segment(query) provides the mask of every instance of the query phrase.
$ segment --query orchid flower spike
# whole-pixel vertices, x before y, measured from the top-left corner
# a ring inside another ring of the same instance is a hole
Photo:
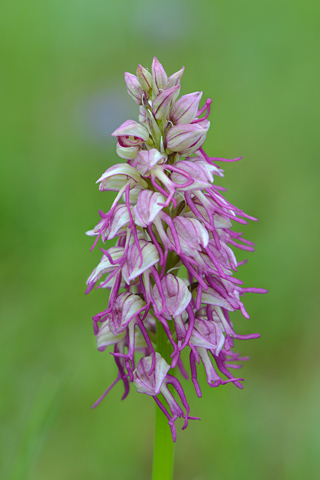
[[[179,97],[184,67],[169,77],[158,59],[154,57],[150,71],[139,65],[136,74],[124,73],[127,91],[139,108],[139,121],[127,120],[111,134],[117,139],[116,151],[119,157],[127,161],[109,167],[98,180],[100,190],[116,192],[115,199],[108,213],[100,212],[100,221],[86,234],[96,237],[94,242],[116,239],[114,245],[106,250],[102,248],[102,258],[87,280],[87,293],[95,287],[109,290],[109,296],[105,310],[93,316],[93,324],[98,350],[104,353],[109,347],[119,372],[116,379],[94,406],[98,404],[118,381],[123,381],[125,399],[133,382],[139,392],[152,397],[168,420],[174,442],[176,438],[175,420],[181,416],[184,420],[183,429],[188,423],[190,409],[182,386],[175,375],[179,370],[184,378],[189,378],[180,355],[184,349],[189,353],[191,378],[198,396],[202,395],[196,369],[203,365],[209,386],[214,387],[228,383],[242,389],[241,379],[232,374],[230,370],[240,368],[238,362],[246,359],[233,351],[234,339],[250,339],[260,337],[256,333],[245,335],[236,334],[229,316],[236,309],[249,318],[241,298],[248,292],[267,293],[264,289],[244,287],[234,274],[244,262],[237,263],[232,247],[253,252],[253,244],[232,229],[232,222],[246,224],[248,219],[255,220],[227,201],[221,194],[222,188],[216,183],[223,174],[220,164],[231,160],[208,156],[203,147],[209,128],[210,98],[201,107],[202,92],[193,92]],[[174,398],[168,387],[169,383],[177,391]],[[167,340],[164,350],[163,343],[163,334]]]

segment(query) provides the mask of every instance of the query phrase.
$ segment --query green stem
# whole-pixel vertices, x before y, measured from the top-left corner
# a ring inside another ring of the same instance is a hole
[[[166,417],[156,404],[155,419],[155,436],[152,480],[173,480],[174,453],[174,445],[169,425]],[[168,338],[160,322],[157,322],[157,350],[166,361],[170,364],[170,347],[168,344]]]

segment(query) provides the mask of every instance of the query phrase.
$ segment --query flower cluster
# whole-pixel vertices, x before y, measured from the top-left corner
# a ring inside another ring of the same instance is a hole
[[[102,258],[87,281],[87,293],[96,285],[110,290],[108,308],[92,317],[98,350],[103,351],[111,345],[118,370],[117,378],[95,405],[100,401],[120,379],[124,385],[124,398],[128,395],[130,383],[134,383],[139,391],[152,397],[166,416],[175,441],[175,419],[182,417],[186,428],[189,418],[189,406],[182,387],[175,375],[175,369],[181,372],[183,377],[188,378],[181,356],[183,349],[189,352],[191,378],[198,396],[202,394],[197,379],[197,365],[203,364],[209,386],[214,387],[230,382],[242,389],[241,379],[234,377],[230,370],[241,367],[237,362],[245,359],[232,351],[234,339],[258,338],[260,334],[239,335],[234,332],[228,313],[239,309],[245,317],[249,317],[241,300],[245,292],[266,293],[263,289],[243,288],[241,281],[232,276],[239,266],[231,246],[253,252],[253,244],[231,229],[233,221],[246,225],[246,218],[254,219],[225,200],[221,193],[224,189],[214,183],[214,178],[223,176],[223,171],[217,164],[225,159],[209,157],[202,148],[209,128],[210,98],[200,109],[201,91],[179,97],[181,78],[185,68],[168,77],[162,65],[154,57],[151,72],[139,65],[136,76],[129,73],[124,74],[128,93],[139,106],[139,123],[133,120],[126,121],[112,134],[117,140],[117,154],[128,162],[109,167],[98,181],[100,190],[118,192],[108,214],[100,211],[101,220],[87,235],[96,236],[94,246],[100,237],[103,242],[116,238],[116,245],[106,250],[102,248]],[[176,392],[175,398],[167,387],[170,383]],[[166,338],[164,345],[159,340],[161,336]]]

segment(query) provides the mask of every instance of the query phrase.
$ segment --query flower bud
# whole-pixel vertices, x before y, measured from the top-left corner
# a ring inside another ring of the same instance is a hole
[[[173,96],[180,90],[180,84],[169,89],[167,89],[162,92],[154,99],[153,104],[152,110],[154,115],[157,120],[160,120],[167,117],[169,114],[173,100]]]
[[[162,163],[166,160],[165,156],[155,149],[151,149],[149,150],[142,150],[138,152],[136,159],[133,160],[132,165],[140,174],[145,176],[150,168],[154,167],[158,163]]]
[[[152,364],[152,356],[144,357],[140,359],[135,370],[134,369],[133,376],[134,382],[137,387],[138,392],[146,394],[152,396],[158,395],[164,380],[170,367],[167,363],[161,356],[158,352],[156,352],[155,367],[151,374],[150,373],[151,368]]]
[[[114,335],[118,335],[123,332],[124,332],[128,324],[133,318],[134,314],[138,312],[144,305],[145,307],[145,302],[137,295],[128,292],[124,292],[117,297],[113,306],[112,313],[112,317],[110,318],[109,325],[110,330]]]
[[[183,66],[180,70],[169,77],[168,80],[167,88],[171,88],[171,87],[176,85],[181,84],[181,79],[184,72],[184,68]]]
[[[152,76],[149,71],[140,65],[139,64],[137,71],[137,76],[139,83],[141,87],[145,92],[149,93],[152,87]]]
[[[156,57],[154,57],[152,65],[153,85],[153,90],[156,95],[157,95],[167,87],[167,82],[168,80],[167,75],[163,67]]]
[[[205,140],[207,132],[211,123],[209,122],[205,126],[205,127],[198,124],[179,124],[171,128],[168,132],[166,136],[167,148],[175,152],[178,152],[184,154],[189,154],[194,152],[201,147]]]
[[[147,129],[143,126],[137,122],[132,120],[127,120],[117,129],[110,135],[117,137],[122,146],[135,146],[147,141],[149,137],[149,133]]]
[[[136,76],[127,72],[125,72],[125,80],[127,87],[128,94],[129,94],[138,105],[142,105],[142,98],[144,93]]]
[[[174,318],[182,314],[189,304],[192,297],[190,292],[184,279],[182,279],[170,273],[161,280],[161,284],[166,303],[164,314],[164,318],[169,319]],[[153,289],[153,297],[157,307],[160,312],[163,306],[161,297],[157,285],[155,285]]]
[[[166,199],[163,195],[157,192],[153,192],[150,190],[142,190],[139,195],[137,205],[133,209],[134,214],[135,218],[135,224],[142,227],[146,228],[155,218],[158,214],[163,208],[163,205],[159,205],[159,203],[165,204]]]
[[[194,93],[188,94],[181,97],[173,106],[171,112],[170,117],[173,123],[178,124],[188,124],[192,122],[196,116],[198,109],[200,100],[202,96],[202,92],[196,92]]]

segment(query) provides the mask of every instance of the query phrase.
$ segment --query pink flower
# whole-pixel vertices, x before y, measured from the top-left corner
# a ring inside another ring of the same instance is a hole
[[[206,318],[202,318],[196,315],[194,327],[190,340],[194,347],[204,348],[213,351],[215,355],[219,355],[220,352],[224,344],[225,338],[221,329],[218,322],[214,322],[210,321]]]
[[[174,422],[179,417],[183,417],[185,420],[183,428],[186,428],[189,419],[196,419],[198,418],[188,416],[190,409],[182,388],[178,380],[174,377],[167,374],[170,368],[170,367],[161,356],[159,353],[156,353],[155,364],[151,374],[150,372],[152,365],[152,357],[145,357],[140,360],[133,374],[134,383],[136,384],[138,392],[152,396],[169,420],[168,422],[172,432],[173,440],[176,441],[176,434]],[[177,395],[180,399],[184,408],[186,409],[186,413],[184,413],[181,407],[177,402],[167,387],[168,384],[172,384],[176,391]],[[169,413],[157,397],[160,393],[162,394],[169,407]]]
[[[166,160],[166,156],[157,150],[153,148],[154,149],[139,151],[135,159],[132,164],[136,169],[139,173],[145,177],[149,177],[151,174],[149,171],[158,164],[162,164]]]
[[[135,242],[130,245],[122,271],[122,275],[127,284],[130,284],[131,281],[140,276],[140,275],[151,267],[159,262],[159,255],[157,250],[154,244],[150,242],[143,240],[138,240],[138,247]]]
[[[209,233],[200,221],[196,219],[186,218],[182,216],[178,216],[173,219],[173,222],[176,229],[181,248],[183,253],[187,255],[192,256],[195,251],[200,251],[202,248],[207,246],[209,241]],[[169,231],[169,238],[172,238],[172,235]]]
[[[150,190],[142,190],[139,195],[137,203],[133,209],[135,220],[136,225],[140,226],[145,228],[152,223],[163,208],[163,204],[165,201],[165,197],[158,192],[154,192]]]
[[[110,330],[114,335],[118,335],[125,331],[125,330],[128,325],[133,319],[143,308],[145,304],[141,298],[137,295],[128,292],[124,292],[119,295],[115,302],[113,307],[112,312],[109,323]]]
[[[137,387],[138,392],[153,396],[160,394],[162,384],[167,374],[170,369],[170,365],[163,359],[159,353],[156,353],[156,359],[155,366],[151,374],[150,373],[152,362],[152,357],[145,357],[140,360],[134,373],[134,381]]]
[[[165,307],[163,315],[166,319],[174,318],[182,314],[186,309],[190,302],[192,297],[190,292],[184,280],[170,273],[165,275],[161,281],[161,285],[165,301]],[[162,299],[157,285],[155,285],[153,289],[153,297],[158,310],[160,311],[162,307]]]

